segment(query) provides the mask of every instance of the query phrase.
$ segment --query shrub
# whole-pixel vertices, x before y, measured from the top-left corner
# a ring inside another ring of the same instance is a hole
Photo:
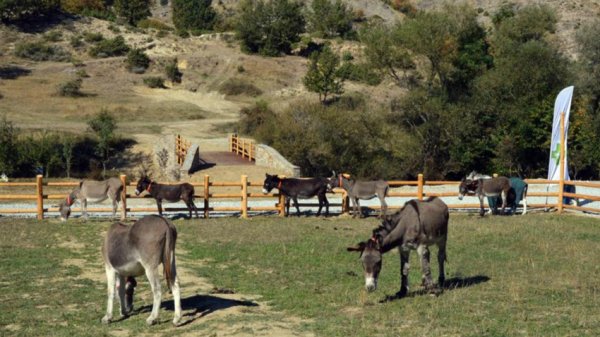
[[[90,49],[90,55],[94,57],[105,58],[103,57],[120,56],[124,55],[130,50],[129,46],[125,42],[124,38],[119,35],[112,39],[108,39],[100,41],[97,45]]]
[[[62,40],[62,32],[57,30],[53,30],[53,31],[48,32],[43,35],[43,39],[48,42],[58,42]]]
[[[157,76],[153,76],[151,77],[147,77],[143,79],[144,84],[145,84],[150,88],[166,88],[166,86],[164,84],[164,79],[161,77]]]
[[[217,16],[216,11],[211,7],[212,0],[172,0],[173,23],[178,30],[185,30],[200,31],[213,29]]]
[[[71,54],[63,49],[59,46],[48,45],[42,42],[30,42],[28,43],[22,43],[17,45],[15,49],[15,55],[19,57],[24,58],[30,59],[36,61],[53,61],[66,62],[71,59]]]
[[[144,73],[147,68],[149,67],[150,63],[150,58],[140,49],[135,48],[129,51],[126,59],[127,69],[131,72],[138,74]]]
[[[80,97],[84,95],[81,91],[82,81],[81,77],[76,79],[72,80],[59,84],[58,89],[57,87],[57,92],[59,96],[68,97]]]
[[[83,43],[80,36],[74,35],[70,37],[70,45],[74,48],[78,48],[83,46]]]
[[[80,78],[88,78],[90,77],[85,70],[86,69],[79,69],[76,71],[76,75]]]
[[[382,82],[383,78],[382,74],[371,67],[369,64],[363,63],[356,64],[347,62],[342,66],[344,77],[349,80],[373,86],[379,85]]]
[[[148,29],[154,29],[162,31],[163,30],[170,31],[174,30],[172,29],[174,28],[165,23],[159,20],[153,19],[144,19],[140,21],[139,21],[137,25],[139,28]]]
[[[174,83],[181,83],[182,77],[183,74],[179,71],[177,64],[178,62],[176,57],[175,59],[168,63],[165,67],[165,73],[168,79]]]
[[[92,43],[96,43],[104,40],[104,36],[100,33],[95,33],[86,31],[86,32],[83,33],[83,38],[85,42]]]
[[[254,97],[261,95],[262,91],[258,88],[252,84],[240,79],[231,79],[224,83],[223,83],[219,89],[220,93],[231,96],[245,95],[249,96]]]

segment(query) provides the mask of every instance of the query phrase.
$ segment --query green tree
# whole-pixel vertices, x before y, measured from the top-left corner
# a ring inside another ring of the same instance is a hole
[[[213,28],[217,18],[217,14],[211,5],[213,0],[172,0],[171,5],[172,9],[173,23],[178,30],[209,30]]]
[[[150,8],[150,0],[114,0],[114,8],[117,15],[123,18],[131,25],[136,25],[139,21],[148,17],[151,15]]]
[[[327,98],[330,94],[338,95],[343,93],[343,87],[344,79],[340,65],[340,57],[336,54],[332,52],[330,48],[326,47],[320,52],[315,52],[311,55],[307,73],[303,79],[304,86],[310,91],[318,93],[320,102],[326,102]]]
[[[14,126],[12,122],[7,119],[6,115],[3,115],[0,121],[0,174],[5,173],[10,176],[15,172],[18,158],[17,147],[17,137],[18,129]]]
[[[345,38],[350,38],[355,35],[353,29],[352,24],[354,16],[352,9],[347,7],[341,0],[313,0],[309,10],[306,16],[307,20],[308,31],[321,37],[331,38],[339,36]]]
[[[401,85],[407,83],[407,72],[416,68],[414,63],[406,48],[403,47],[394,29],[382,23],[374,23],[363,28],[360,32],[359,37],[364,46],[364,53],[368,63],[375,69],[391,77],[397,85]]]
[[[60,5],[60,0],[0,0],[0,20],[5,22],[12,21],[16,21],[34,18],[44,15],[47,15],[52,12],[59,9]]]
[[[113,115],[106,110],[102,110],[87,122],[89,127],[95,134],[98,142],[97,144],[96,151],[101,160],[103,168],[103,178],[106,174],[106,165],[113,151],[113,143],[115,136],[115,131],[117,127],[117,122]]]
[[[277,56],[283,53],[290,53],[292,44],[300,40],[300,35],[304,30],[305,23],[302,14],[302,3],[288,0],[271,0],[267,2],[263,0],[243,0],[239,6],[239,13],[235,27],[237,35],[241,42],[242,50],[251,53],[258,53],[268,56]]]
[[[144,73],[149,66],[151,61],[147,54],[143,50],[136,48],[129,50],[127,55],[126,62],[127,67],[128,71],[139,74]]]

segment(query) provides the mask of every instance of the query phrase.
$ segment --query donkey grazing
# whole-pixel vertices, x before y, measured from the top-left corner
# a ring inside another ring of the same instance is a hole
[[[362,212],[360,208],[359,199],[365,200],[369,200],[378,196],[381,204],[381,211],[380,216],[384,215],[387,209],[387,204],[385,201],[389,188],[389,184],[385,181],[381,180],[373,181],[363,181],[350,179],[350,175],[346,174],[339,174],[336,178],[335,171],[333,177],[329,179],[329,188],[332,189],[338,187],[343,188],[347,193],[349,198],[352,202],[353,210],[353,217],[359,215],[362,217]]]
[[[317,195],[319,203],[319,208],[317,214],[318,217],[321,212],[323,205],[326,207],[326,217],[329,213],[329,203],[326,197],[326,193],[328,189],[328,180],[325,178],[311,178],[307,179],[287,178],[280,178],[276,175],[271,175],[267,174],[263,186],[263,193],[270,193],[272,189],[277,188],[281,194],[285,195],[285,206],[286,204],[285,216],[289,215],[290,199],[293,199],[297,214],[300,215],[300,212],[298,204],[298,197],[303,198],[310,198]]]
[[[112,215],[115,216],[123,189],[122,181],[118,178],[109,178],[109,179],[102,181],[85,180],[80,182],[78,187],[72,190],[65,200],[58,205],[61,220],[66,221],[71,213],[71,207],[76,200],[79,200],[82,206],[82,214],[84,218],[87,218],[87,202],[101,202],[109,198],[111,199],[113,211]],[[123,213],[120,220],[123,220]]]
[[[506,177],[501,176],[489,179],[485,179],[471,180],[463,179],[459,186],[459,200],[462,200],[465,195],[470,194],[474,194],[479,198],[480,204],[480,216],[484,216],[485,213],[483,205],[484,197],[496,197],[500,196],[502,200],[502,207],[501,211],[503,215],[507,204],[507,199],[511,186],[510,180]]]
[[[109,228],[102,248],[102,252],[107,279],[108,291],[106,315],[102,319],[102,323],[108,323],[112,320],[113,303],[116,281],[118,277],[118,291],[121,315],[126,316],[130,314],[133,308],[133,294],[136,283],[134,277],[146,274],[153,293],[153,304],[152,311],[146,322],[151,325],[157,322],[161,300],[161,289],[160,278],[157,271],[158,264],[162,264],[167,286],[172,290],[175,310],[173,324],[177,325],[181,318],[181,305],[179,281],[176,273],[175,250],[177,231],[173,224],[168,220],[160,216],[150,215],[142,218],[130,226],[120,223],[115,223]]]
[[[392,214],[385,215],[381,225],[373,231],[372,237],[368,240],[360,243],[356,246],[347,248],[348,251],[356,251],[360,252],[365,278],[365,287],[367,291],[374,291],[377,287],[378,277],[382,267],[382,255],[395,247],[399,248],[400,255],[401,287],[395,297],[402,297],[408,294],[409,253],[411,249],[416,249],[420,257],[423,277],[423,284],[428,292],[438,294],[442,290],[434,286],[431,275],[429,246],[434,244],[438,245],[438,261],[439,267],[438,286],[443,288],[445,280],[444,264],[446,260],[446,245],[449,214],[447,205],[440,199],[436,197],[430,197],[427,201],[410,200],[398,211]]]
[[[136,187],[135,194],[137,195],[141,194],[145,189],[156,201],[159,214],[162,215],[162,203],[163,199],[169,202],[176,202],[180,200],[184,201],[188,209],[190,219],[192,216],[192,210],[194,210],[197,218],[199,217],[197,208],[194,202],[194,188],[191,184],[187,183],[172,185],[159,184],[153,181],[146,176],[142,176],[138,182]]]

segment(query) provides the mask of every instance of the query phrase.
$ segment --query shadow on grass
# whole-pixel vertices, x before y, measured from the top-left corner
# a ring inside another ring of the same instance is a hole
[[[238,306],[249,307],[258,307],[257,303],[250,301],[228,299],[210,295],[198,295],[198,294],[186,298],[182,298],[181,301],[182,311],[191,311],[183,314],[183,318],[188,318],[178,325],[183,326],[189,324],[197,319],[208,315],[214,312]],[[161,302],[161,308],[171,311],[174,311],[174,301],[171,300]],[[134,315],[150,312],[152,309],[152,305],[146,305],[134,311]]]
[[[16,79],[22,76],[26,76],[30,74],[31,70],[19,66],[11,65],[6,65],[4,66],[0,66],[0,79],[6,79],[4,80],[12,79]]]
[[[445,281],[443,287],[439,288],[432,292],[428,291],[424,288],[407,294],[400,294],[400,292],[393,295],[386,295],[385,299],[380,300],[380,303],[383,303],[397,300],[402,298],[429,295],[437,296],[441,295],[443,291],[450,291],[456,289],[470,287],[482,283],[489,281],[491,279],[487,276],[481,275],[474,276],[468,277],[463,278],[457,277],[449,279]]]

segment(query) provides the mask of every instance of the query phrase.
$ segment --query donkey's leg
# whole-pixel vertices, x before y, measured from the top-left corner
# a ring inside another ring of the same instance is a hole
[[[318,194],[317,196],[318,198],[318,202],[319,206],[318,211],[316,216],[319,217],[324,204],[323,196],[322,194]]]
[[[162,199],[158,199],[158,198],[156,199],[157,207],[159,214],[160,215],[162,216]]]
[[[481,194],[477,197],[479,197],[480,205],[480,216],[484,216],[485,214],[485,212],[483,204],[483,198],[484,198],[483,194]]]
[[[419,255],[421,261],[422,275],[423,284],[426,290],[430,291],[433,287],[433,283],[431,275],[430,262],[430,252],[427,246],[421,243],[417,248],[417,252]]]
[[[118,278],[118,294],[120,305],[120,313],[122,317],[128,316],[128,311],[127,306],[128,304],[125,298],[126,285],[127,283],[126,277],[122,276],[119,273]]]
[[[445,239],[439,243],[438,244],[438,255],[437,255],[439,271],[438,280],[438,286],[442,289],[444,288],[445,278],[445,271],[444,266],[446,259],[446,239]]]
[[[171,268],[172,272],[172,276],[173,278],[171,284],[171,291],[173,295],[175,313],[174,311],[173,325],[178,325],[182,315],[181,312],[181,304],[180,285],[179,280],[177,276],[176,265],[174,255],[173,255]]]
[[[86,198],[82,198],[81,200],[82,212],[82,217],[87,220],[88,219],[87,208],[87,200]]]
[[[408,279],[409,271],[410,267],[409,262],[410,249],[399,247],[400,259],[401,284],[400,289],[396,295],[399,297],[403,297],[407,295],[409,290]]]
[[[288,216],[289,216],[289,211],[291,198],[287,196],[285,196],[285,214],[283,215]]]
[[[102,319],[102,323],[108,323],[112,320],[113,303],[115,287],[116,273],[114,269],[108,265],[105,265],[105,269],[107,280],[107,306],[106,315]]]
[[[116,217],[116,213],[118,206],[118,202],[115,197],[115,199],[111,199],[112,201],[112,217],[114,218]]]
[[[504,191],[504,189],[501,193],[502,203],[501,214],[504,215],[505,215],[505,208],[507,204],[507,199],[508,191]]]
[[[387,211],[387,204],[385,200],[385,196],[384,195],[380,195],[379,198],[381,205],[380,218],[383,218]]]
[[[298,201],[297,196],[293,196],[292,198],[294,203],[294,205],[297,211],[297,216],[300,216],[300,212],[299,205]]]
[[[193,218],[192,217],[192,204],[190,200],[188,199],[182,199],[186,205],[187,208],[189,213],[189,219]]]
[[[195,204],[193,199],[191,199],[190,202],[196,215],[196,218],[199,218],[198,210]],[[190,213],[190,219],[191,217],[191,211]]]
[[[159,275],[157,273],[156,267],[148,266],[144,266],[146,275],[150,284],[153,295],[153,304],[152,311],[149,317],[147,318],[146,323],[149,325],[153,325],[157,320],[159,313],[160,306],[161,302],[161,288]]]
[[[327,198],[325,193],[324,192],[323,197],[326,209],[326,218],[329,214],[329,202]]]

